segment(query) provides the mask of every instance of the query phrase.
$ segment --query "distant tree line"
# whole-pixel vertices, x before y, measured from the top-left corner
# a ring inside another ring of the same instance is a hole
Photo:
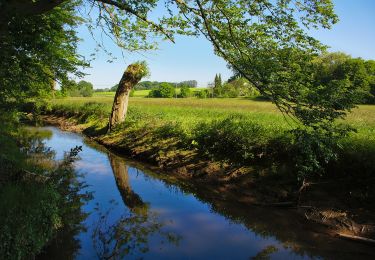
[[[148,95],[148,97],[159,98],[171,98],[175,97],[179,98],[198,97],[204,98],[209,97],[209,93],[207,89],[201,89],[191,90],[194,89],[187,84],[182,84],[178,85],[166,82],[163,82],[158,86],[152,89]],[[180,88],[179,89],[179,93],[176,92],[176,87]]]
[[[162,84],[168,84],[181,88],[186,85],[189,88],[196,88],[197,86],[197,81],[195,80],[188,80],[186,81],[182,81],[177,83],[169,82],[148,81],[143,81],[137,84],[134,88],[136,90],[150,90],[159,88]],[[97,92],[114,92],[117,90],[118,84],[115,84],[114,86],[110,88],[98,89],[94,90]]]
[[[344,92],[353,89],[355,102],[358,104],[375,104],[375,60],[366,60],[359,58],[352,58],[351,56],[341,52],[335,52],[333,53],[327,53],[315,58],[314,63],[316,67],[316,72],[312,75],[313,79],[314,85],[329,86],[324,89],[329,96],[329,91],[336,92]],[[213,97],[218,98],[253,97],[261,99],[266,99],[266,97],[262,96],[254,85],[252,84],[233,68],[233,75],[226,81],[222,80],[221,74],[216,74],[213,83],[209,84],[208,89],[191,90],[197,86],[197,81],[194,80],[184,81],[177,83],[150,81],[144,81],[139,83],[135,86],[135,90],[150,89],[149,97],[159,97],[168,98],[177,97],[184,98],[188,97],[209,98]],[[110,89],[98,90],[95,91],[116,91],[117,84]],[[176,87],[180,89],[177,96],[175,91]],[[342,97],[337,103],[345,102]]]

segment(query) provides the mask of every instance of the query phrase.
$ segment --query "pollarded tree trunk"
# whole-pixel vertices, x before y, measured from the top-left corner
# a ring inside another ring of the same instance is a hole
[[[122,77],[120,81],[115,95],[111,114],[109,119],[108,132],[112,130],[114,126],[125,121],[127,111],[130,92],[133,87],[147,74],[147,69],[143,63],[135,63],[128,66]]]

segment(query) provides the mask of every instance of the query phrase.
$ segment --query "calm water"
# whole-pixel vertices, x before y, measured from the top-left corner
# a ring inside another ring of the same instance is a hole
[[[336,239],[329,236],[311,231],[305,221],[296,214],[285,210],[275,210],[259,208],[246,208],[211,199],[206,203],[198,193],[194,195],[177,187],[158,179],[155,174],[145,172],[126,160],[111,153],[102,148],[86,142],[83,137],[77,134],[62,131],[54,127],[43,127],[53,133],[50,139],[45,140],[46,145],[56,151],[56,159],[62,159],[64,152],[77,145],[83,146],[83,150],[80,154],[80,160],[74,164],[78,172],[85,173],[84,180],[90,186],[86,189],[93,192],[93,198],[82,209],[89,214],[82,224],[87,230],[75,236],[79,250],[69,257],[76,259],[140,259],[248,259],[254,257],[258,259],[311,259],[367,259],[375,258],[374,248],[368,246]],[[67,255],[72,246],[64,244],[46,253],[47,258],[56,259],[56,254],[67,260]]]

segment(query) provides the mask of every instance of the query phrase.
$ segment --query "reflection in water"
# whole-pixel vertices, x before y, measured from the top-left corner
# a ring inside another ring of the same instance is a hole
[[[132,191],[131,187],[130,187],[128,171],[128,166],[118,157],[112,154],[108,154],[109,161],[115,178],[118,189],[119,190],[124,203],[131,211],[137,212],[141,214],[147,214],[148,206],[146,203],[144,203],[139,195]]]
[[[37,257],[37,259],[63,259],[61,260],[75,259],[81,247],[80,240],[76,238],[79,233],[86,231],[86,227],[83,224],[88,215],[82,208],[85,205],[92,199],[92,193],[88,191],[84,191],[87,186],[83,179],[83,175],[78,173],[74,168],[72,163],[78,159],[78,154],[82,148],[77,146],[71,149],[70,152],[65,153],[63,160],[58,162],[56,168],[50,178],[54,179],[54,182],[61,196],[60,203],[62,218],[62,229],[57,232],[55,236]],[[43,143],[40,147],[44,147]]]
[[[116,204],[113,200],[109,202],[113,205],[107,211],[103,212],[97,207],[99,217],[92,235],[93,242],[97,255],[101,259],[122,259],[129,255],[138,256],[149,251],[148,241],[151,236],[157,234],[161,240],[161,245],[166,242],[177,245],[181,237],[162,230],[163,224],[159,221],[157,213],[149,211],[149,205],[143,201],[139,195],[132,191],[129,180],[128,167],[120,158],[112,154],[108,154],[109,159],[117,185],[124,203],[128,207],[129,211],[115,221],[111,223],[110,218]]]

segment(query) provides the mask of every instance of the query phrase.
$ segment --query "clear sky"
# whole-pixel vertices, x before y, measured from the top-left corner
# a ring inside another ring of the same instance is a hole
[[[211,43],[203,38],[183,37],[181,36],[176,38],[176,43],[162,42],[159,46],[159,50],[151,52],[138,54],[123,53],[113,44],[108,40],[104,40],[106,47],[118,59],[111,63],[107,62],[108,56],[101,52],[98,53],[95,60],[91,62],[91,68],[84,70],[88,75],[83,78],[93,83],[95,88],[103,88],[110,87],[117,83],[120,79],[124,70],[128,64],[137,60],[146,60],[151,70],[151,75],[147,80],[175,82],[186,80],[197,80],[199,86],[206,87],[208,82],[212,82],[216,73],[221,73],[224,80],[231,76],[231,72],[226,67],[226,62],[219,57],[215,56]],[[311,31],[311,35],[331,47],[330,51],[343,51],[355,57],[361,57],[365,59],[375,59],[375,0],[334,0],[335,6],[335,10],[339,17],[340,21],[330,30]],[[79,51],[84,55],[88,55],[94,51],[95,44],[91,37],[85,28],[79,28],[79,35],[83,40],[79,47]]]

